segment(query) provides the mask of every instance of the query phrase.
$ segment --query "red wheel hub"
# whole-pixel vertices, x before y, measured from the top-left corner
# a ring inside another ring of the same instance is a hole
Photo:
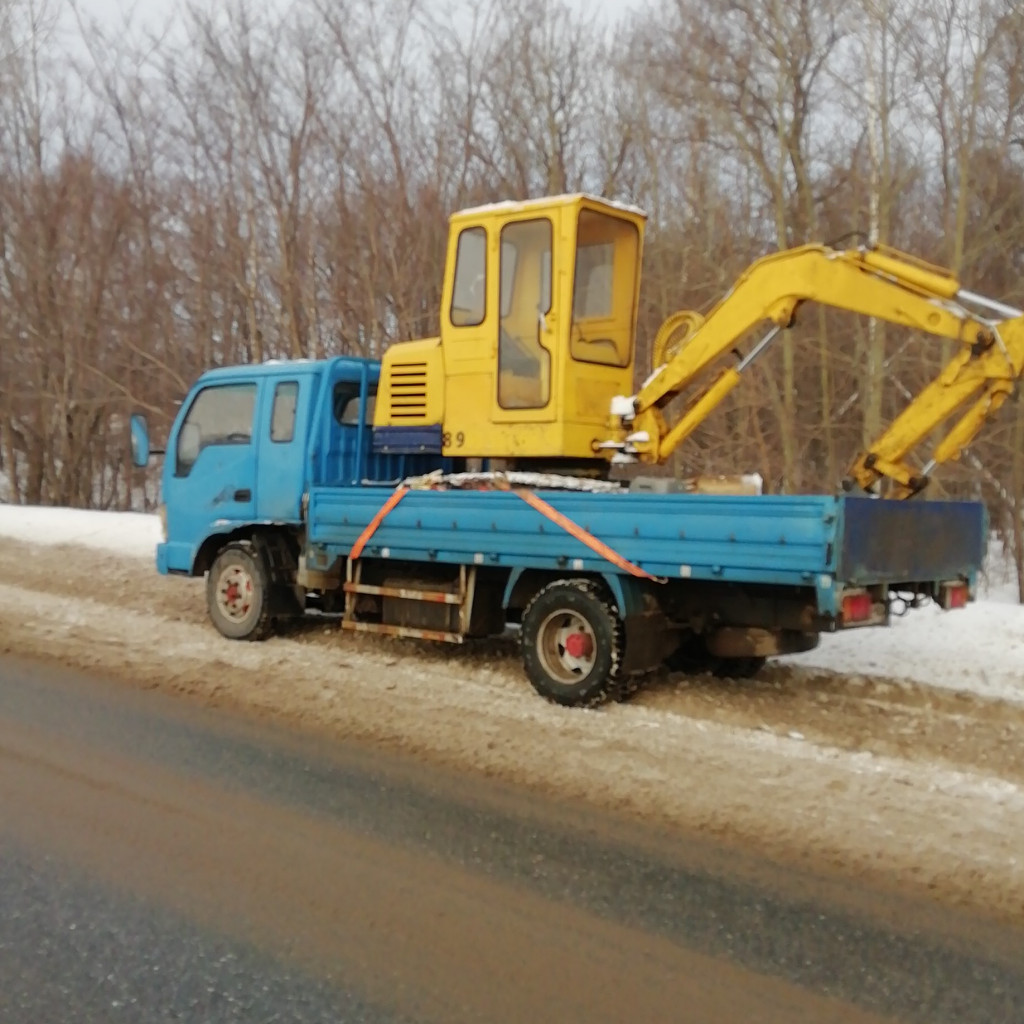
[[[565,648],[567,653],[574,658],[584,658],[592,655],[594,647],[592,638],[587,634],[579,632],[568,634],[565,641]]]

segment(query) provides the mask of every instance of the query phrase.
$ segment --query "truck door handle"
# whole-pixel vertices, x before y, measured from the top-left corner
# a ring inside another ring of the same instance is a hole
[[[250,489],[246,488],[247,489],[240,489],[235,491],[233,495],[233,500],[237,502],[246,502],[250,501],[252,497],[252,493]]]

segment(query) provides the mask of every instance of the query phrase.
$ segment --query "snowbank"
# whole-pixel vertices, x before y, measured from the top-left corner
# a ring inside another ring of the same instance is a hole
[[[161,533],[159,520],[156,515],[135,513],[101,512],[74,509],[0,504],[0,534],[31,543],[48,545],[75,544],[136,557],[152,558]]]

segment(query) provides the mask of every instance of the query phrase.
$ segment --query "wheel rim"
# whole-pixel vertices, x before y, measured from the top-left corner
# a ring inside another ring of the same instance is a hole
[[[219,577],[216,595],[218,609],[225,617],[233,622],[242,622],[248,615],[253,605],[254,584],[252,576],[240,565],[235,564],[226,568]]]
[[[538,631],[536,645],[538,657],[546,673],[557,682],[567,684],[580,682],[590,674],[597,662],[597,643],[593,628],[583,616],[570,610],[560,610],[546,616]]]

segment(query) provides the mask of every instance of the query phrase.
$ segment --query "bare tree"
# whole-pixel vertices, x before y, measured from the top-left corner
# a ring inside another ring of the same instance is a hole
[[[686,142],[701,160],[713,162],[717,181],[737,198],[751,194],[751,186],[762,194],[760,207],[754,207],[747,232],[782,247],[807,240],[817,234],[818,202],[815,164],[822,125],[827,123],[828,66],[843,35],[838,3],[807,0],[787,4],[777,0],[740,0],[721,7],[688,0],[673,0],[655,9],[640,30],[641,45],[649,55],[654,85],[666,103],[674,105],[690,121]],[[783,337],[781,384],[774,373],[759,378],[776,413],[776,435],[782,454],[782,480],[786,488],[800,488],[804,476],[796,425],[810,395],[805,391],[798,404],[797,363],[808,363],[806,347],[790,332]],[[824,320],[818,320],[820,366],[827,367],[828,346]],[[823,369],[816,404],[826,404],[824,419],[828,424],[828,372]]]

